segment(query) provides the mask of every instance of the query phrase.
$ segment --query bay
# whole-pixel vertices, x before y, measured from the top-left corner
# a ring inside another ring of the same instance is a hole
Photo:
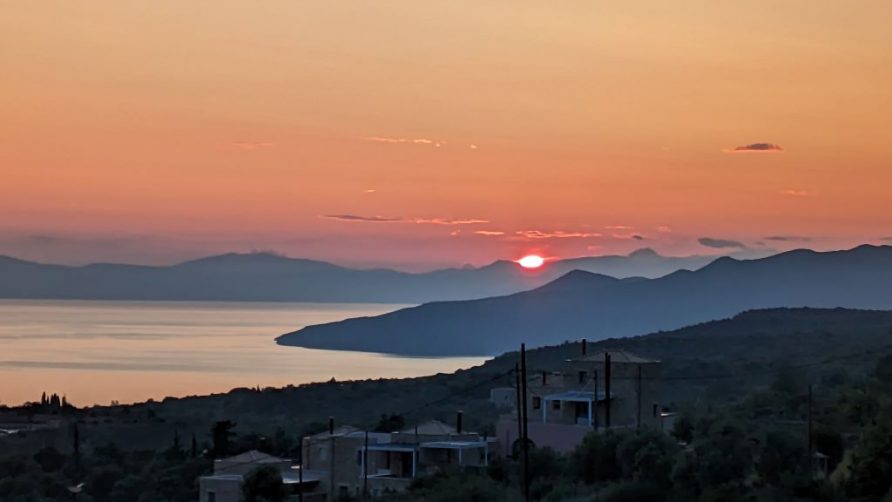
[[[481,364],[484,357],[419,358],[370,353],[308,349],[275,345],[275,336],[309,325],[389,312],[405,306],[388,304],[275,303],[245,302],[142,302],[116,301],[0,300],[0,404],[13,405],[39,400],[41,392],[64,394],[70,403],[81,405],[140,402],[145,400],[225,392],[235,387],[279,386],[329,380],[410,377],[446,372]]]

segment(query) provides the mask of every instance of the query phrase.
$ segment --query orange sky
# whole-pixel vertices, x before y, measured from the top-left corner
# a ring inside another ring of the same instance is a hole
[[[486,262],[535,250],[555,256],[624,252],[646,246],[672,254],[732,251],[700,245],[701,237],[738,241],[749,249],[836,248],[892,237],[890,142],[892,123],[892,4],[884,1],[750,1],[532,2],[317,2],[271,1],[29,2],[5,6],[0,21],[0,110],[0,253],[67,263],[101,260],[164,263],[211,253],[263,249],[353,264],[415,267]],[[783,151],[734,153],[727,150],[754,143],[778,144]]]

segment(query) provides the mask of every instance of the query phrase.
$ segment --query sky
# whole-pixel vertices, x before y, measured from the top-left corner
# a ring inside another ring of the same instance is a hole
[[[0,21],[0,110],[0,254],[67,264],[107,261],[164,264],[216,253],[266,250],[353,265],[420,269],[514,259],[531,252],[553,257],[626,253],[645,246],[667,254],[761,253],[798,247],[837,249],[864,243],[892,243],[890,144],[892,128],[892,3],[881,1],[790,0],[718,1],[416,2],[263,1],[43,2],[5,3]]]

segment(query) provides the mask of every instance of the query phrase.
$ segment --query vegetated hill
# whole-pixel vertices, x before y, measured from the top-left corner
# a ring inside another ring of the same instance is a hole
[[[636,276],[657,277],[682,269],[698,268],[715,259],[707,256],[665,257],[645,248],[627,256],[586,257],[552,262],[536,271],[523,270],[513,262],[499,261],[484,267],[446,269],[425,273],[409,273],[386,269],[352,269],[314,260],[296,259],[265,253],[219,255],[170,266],[147,266],[112,264],[97,264],[78,267],[39,264],[0,256],[0,298],[141,300],[274,301],[420,303],[429,301],[480,298],[528,290],[546,283],[576,268],[618,277]]]
[[[278,337],[278,343],[305,347],[425,355],[499,354],[524,342],[529,346],[549,345],[568,339],[621,337],[669,329],[729,316],[745,310],[780,307],[892,309],[892,246],[865,246],[845,251],[821,252],[798,250],[756,260],[720,259],[696,271],[679,271],[657,279],[615,279],[585,272],[574,271],[538,289],[508,296],[457,302],[435,302],[374,317],[353,319],[309,327]]]
[[[29,459],[47,457],[37,453],[52,444],[71,459],[72,431],[76,422],[84,469],[90,470],[97,455],[105,456],[105,462],[120,462],[121,452],[162,465],[159,475],[146,478],[149,487],[158,479],[190,485],[201,471],[193,468],[184,475],[172,475],[172,460],[189,457],[189,438],[195,436],[198,450],[211,447],[211,426],[219,421],[234,421],[233,453],[256,448],[289,457],[299,456],[300,436],[326,430],[329,416],[337,426],[352,425],[368,431],[385,422],[395,428],[410,427],[433,418],[454,424],[457,409],[463,411],[464,428],[493,436],[496,418],[509,409],[498,409],[488,401],[491,388],[514,385],[517,353],[510,353],[468,370],[419,378],[316,383],[283,388],[237,389],[225,394],[168,399],[134,405],[99,406],[81,410],[65,409],[51,415],[51,422],[60,421],[60,426],[0,436],[0,459],[14,482],[42,483],[50,478]],[[892,313],[843,310],[779,309],[747,312],[730,319],[647,336],[607,340],[588,345],[589,354],[605,349],[622,349],[663,361],[663,380],[655,390],[658,403],[700,422],[726,424],[729,418],[742,419],[762,430],[784,431],[793,444],[806,439],[807,384],[815,382],[814,405],[817,426],[848,433],[862,431],[862,426],[846,427],[851,422],[874,416],[870,388],[886,385],[881,380],[863,378],[874,371],[879,357],[892,353]],[[579,342],[528,351],[528,380],[540,379],[540,371],[560,368],[561,361],[580,354]],[[0,418],[17,424],[49,419],[34,413],[36,407],[0,408]],[[22,476],[22,466],[31,466],[40,476]],[[745,444],[763,437],[748,430]],[[832,420],[856,411],[842,425]],[[73,482],[56,482],[60,494]],[[120,468],[105,469],[118,475],[110,479],[121,479]],[[211,460],[201,460],[209,471]],[[884,438],[876,433],[865,437]]]
[[[588,354],[607,349],[619,349],[662,361],[663,382],[659,388],[660,403],[675,409],[689,405],[712,405],[734,402],[755,389],[774,383],[780,375],[797,377],[798,384],[851,381],[874,369],[877,358],[892,353],[892,312],[837,309],[773,309],[745,312],[731,318],[643,336],[604,340],[588,344]],[[277,389],[237,389],[225,394],[166,399],[133,407],[128,413],[112,408],[113,416],[137,417],[148,414],[169,424],[152,425],[154,433],[144,435],[128,423],[118,432],[100,420],[87,437],[115,440],[132,447],[151,446],[150,441],[169,441],[171,422],[184,429],[205,432],[213,420],[234,420],[247,430],[267,429],[271,433],[277,427],[302,427],[311,422],[323,422],[331,415],[337,423],[362,427],[376,422],[382,414],[401,414],[409,424],[433,418],[451,422],[457,409],[464,409],[465,425],[473,430],[486,431],[500,412],[487,402],[492,387],[515,385],[512,370],[519,359],[516,351],[501,355],[477,367],[452,373],[416,378],[317,383]],[[559,345],[527,350],[528,378],[536,379],[542,370],[559,370],[563,361],[581,354],[578,340]]]

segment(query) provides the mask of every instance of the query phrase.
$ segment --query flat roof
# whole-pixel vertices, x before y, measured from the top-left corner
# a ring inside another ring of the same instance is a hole
[[[284,484],[300,484],[301,480],[301,477],[298,472],[293,472],[282,473],[282,479]],[[316,483],[320,482],[322,478],[317,474],[308,472],[304,472],[302,479],[303,484]]]
[[[595,392],[591,391],[580,391],[572,390],[574,391],[569,391],[543,396],[543,399],[547,401],[559,401],[582,402],[595,402]],[[597,393],[597,401],[602,401],[606,400],[606,394],[600,390]],[[613,393],[611,393],[611,398],[613,397]]]
[[[420,443],[420,448],[445,449],[467,449],[482,448],[486,446],[486,443],[482,441],[435,441],[431,442]]]
[[[368,445],[368,451],[384,451],[407,452],[415,452],[416,448],[412,445],[400,444],[386,444]],[[360,451],[364,450],[360,447]]]
[[[199,479],[204,480],[233,481],[242,482],[243,476],[235,474],[216,474],[212,475],[202,476]]]

